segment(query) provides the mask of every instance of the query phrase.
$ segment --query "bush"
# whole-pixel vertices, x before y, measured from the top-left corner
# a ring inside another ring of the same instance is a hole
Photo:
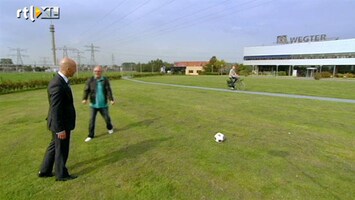
[[[19,82],[5,81],[1,83],[0,84],[0,94],[4,94],[9,93],[22,91],[36,89],[46,88],[48,85],[50,80],[32,80],[30,81]],[[72,85],[85,83],[89,77],[72,77],[74,78],[70,78],[70,82]],[[121,79],[121,75],[109,75],[107,76],[110,80],[114,80]]]
[[[321,78],[321,73],[315,73],[314,78],[316,80],[320,80]]]
[[[4,94],[8,93],[21,91],[34,89],[45,88],[48,86],[49,81],[47,80],[32,80],[30,81],[22,82],[18,82],[6,81],[2,83],[0,83],[0,94]]]
[[[344,73],[344,78],[354,78],[355,77],[354,74],[350,73],[346,73],[345,75]]]
[[[278,71],[278,76],[286,76],[286,72],[284,71]]]
[[[208,72],[202,71],[198,74],[201,75],[220,75],[220,73],[218,72]]]
[[[164,74],[160,73],[145,73],[139,74],[141,73],[136,73],[132,75],[132,78],[146,77],[155,76],[161,76]]]
[[[321,78],[331,78],[332,76],[332,74],[330,72],[326,71],[319,73],[321,74]]]
[[[343,78],[344,76],[344,74],[340,73],[338,73],[334,76],[338,78]]]
[[[239,74],[242,76],[247,76],[251,74],[252,73],[248,70],[243,70],[239,71]]]

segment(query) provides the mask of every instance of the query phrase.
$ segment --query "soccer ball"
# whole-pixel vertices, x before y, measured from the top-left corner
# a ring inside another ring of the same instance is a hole
[[[216,133],[214,137],[215,137],[215,141],[219,143],[223,142],[226,138],[225,138],[224,134],[223,134],[219,132],[217,133]]]

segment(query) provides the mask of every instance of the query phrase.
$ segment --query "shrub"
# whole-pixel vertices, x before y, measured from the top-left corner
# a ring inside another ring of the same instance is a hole
[[[347,78],[354,78],[355,77],[354,74],[350,73],[348,73],[344,74],[344,77]]]
[[[278,76],[286,76],[286,72],[284,71],[278,71]]]
[[[203,75],[220,75],[220,73],[218,72],[208,72],[202,71],[202,72],[198,74]]]
[[[160,73],[146,73],[138,74],[140,73],[136,73],[131,76],[134,78],[144,77],[157,76],[161,76],[164,74]],[[110,79],[113,78],[112,76]]]
[[[319,73],[321,74],[321,78],[331,78],[332,76],[332,74],[330,72],[326,71]]]
[[[44,80],[35,80],[20,82],[5,81],[1,83],[0,84],[0,94],[4,94],[14,92],[29,90],[34,89],[46,88],[48,85],[50,80],[46,80],[42,79]],[[86,81],[89,77],[72,77],[74,78],[70,78],[70,82],[72,85],[85,83]],[[114,80],[121,79],[121,75],[109,75],[107,76],[110,80]]]
[[[320,80],[322,76],[321,77],[321,73],[315,73],[314,78],[316,80]]]
[[[240,72],[239,70],[239,75],[244,76],[246,76],[251,75],[249,74],[252,73],[247,70],[241,70]]]
[[[340,73],[338,73],[334,76],[338,78],[343,78],[344,76],[344,74]]]

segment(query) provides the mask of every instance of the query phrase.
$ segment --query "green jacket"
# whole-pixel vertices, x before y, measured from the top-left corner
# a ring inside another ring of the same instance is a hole
[[[96,79],[93,77],[87,80],[84,90],[83,99],[83,100],[87,100],[89,96],[90,98],[90,102],[93,104],[95,104],[96,98],[96,91],[97,79]],[[106,77],[102,77],[104,78],[104,95],[107,102],[107,98],[110,101],[114,101],[112,92],[109,81]]]

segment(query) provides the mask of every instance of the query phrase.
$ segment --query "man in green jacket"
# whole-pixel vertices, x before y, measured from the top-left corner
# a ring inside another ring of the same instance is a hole
[[[95,134],[95,124],[97,112],[100,112],[106,123],[106,127],[110,135],[114,132],[113,127],[109,113],[108,106],[108,101],[112,105],[115,103],[113,97],[112,92],[109,81],[106,77],[102,76],[103,71],[102,66],[96,66],[94,69],[94,76],[87,80],[84,92],[82,103],[86,105],[88,97],[90,99],[91,115],[89,123],[89,134],[85,141],[85,142],[89,142],[94,138]]]

